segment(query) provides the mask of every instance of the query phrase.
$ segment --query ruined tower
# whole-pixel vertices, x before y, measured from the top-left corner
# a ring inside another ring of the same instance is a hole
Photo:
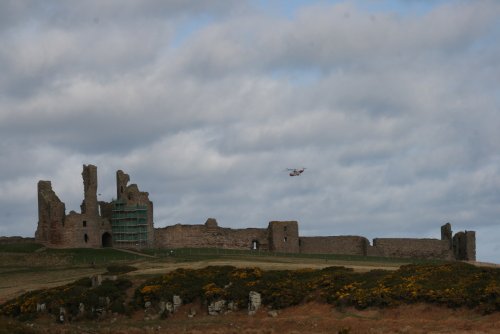
[[[97,196],[97,167],[93,165],[83,165],[82,175],[84,187],[84,199],[81,205],[81,213],[86,214],[92,216],[98,216],[99,214]]]
[[[114,243],[115,247],[134,248],[152,247],[154,242],[153,209],[153,204],[149,199],[149,193],[145,192],[141,192],[136,184],[127,185],[130,179],[129,175],[118,169],[116,174],[117,200],[113,202],[112,218],[111,219]]]
[[[475,261],[476,259],[476,250],[475,231],[466,231],[464,232],[460,232],[456,233],[453,237],[453,249],[454,255],[456,260]]]
[[[291,253],[299,253],[300,249],[299,246],[298,225],[298,221],[271,221],[268,226],[269,244],[269,248],[271,251]]]
[[[124,199],[125,193],[125,191],[127,187],[127,185],[130,180],[130,179],[129,175],[124,173],[121,169],[116,172],[116,179],[117,195],[117,199]]]
[[[35,233],[35,238],[36,242],[44,244],[56,244],[61,242],[61,235],[60,230],[64,227],[65,219],[65,204],[61,201],[53,190],[50,181],[43,181],[39,181],[37,186],[38,200],[38,214],[39,218],[36,232]]]
[[[452,239],[452,235],[451,224],[449,223],[444,224],[446,225],[441,226],[441,239],[442,241],[446,241],[448,244],[448,249],[452,249],[452,244],[453,246]]]

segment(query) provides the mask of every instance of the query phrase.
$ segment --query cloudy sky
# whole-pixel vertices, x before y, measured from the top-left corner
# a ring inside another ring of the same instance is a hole
[[[478,260],[500,263],[500,1],[391,1],[387,0],[343,1],[252,1],[206,0],[136,1],[132,0],[38,1],[0,1],[0,235],[33,236],[37,222],[37,180],[49,180],[68,211],[78,211],[83,197],[82,164],[98,165],[100,199],[111,200],[115,194],[115,170],[123,169],[155,203],[155,225],[200,224],[214,216],[223,227],[266,227],[269,220],[299,220],[301,235],[360,235],[368,237],[440,237],[440,225],[450,221],[454,231],[476,230]],[[289,177],[285,168],[308,167],[302,177]]]

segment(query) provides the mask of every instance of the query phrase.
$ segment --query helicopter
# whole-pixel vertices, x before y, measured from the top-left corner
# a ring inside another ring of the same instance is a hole
[[[294,176],[299,176],[303,173],[306,168],[304,167],[302,168],[287,168],[286,170],[290,172],[289,175],[289,176],[293,177]]]

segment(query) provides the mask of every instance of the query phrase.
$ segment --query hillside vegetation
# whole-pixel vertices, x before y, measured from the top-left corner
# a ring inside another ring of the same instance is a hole
[[[41,244],[20,244],[0,245],[0,333],[57,332],[79,332],[82,326],[90,332],[101,332],[97,328],[105,323],[110,332],[130,333],[131,327],[136,327],[135,333],[151,332],[150,326],[176,328],[179,332],[191,327],[194,334],[209,328],[222,333],[234,333],[234,320],[240,322],[244,328],[253,329],[255,333],[289,332],[299,328],[309,332],[313,326],[318,325],[317,332],[331,332],[335,327],[341,332],[342,326],[360,328],[360,334],[383,326],[386,333],[399,326],[412,326],[415,330],[424,326],[461,329],[480,328],[493,333],[499,324],[500,268],[482,268],[459,262],[430,261],[410,259],[395,259],[337,255],[309,255],[211,249],[151,249],[138,252],[113,249],[46,249]],[[258,323],[249,319],[245,312],[238,312],[212,320],[207,314],[207,304],[223,299],[246,311],[250,290],[261,293],[263,306]],[[166,302],[172,301],[174,295],[180,296],[185,306],[177,313],[170,315],[166,326],[161,320],[146,320],[144,314],[157,313]],[[92,286],[90,277],[97,274],[117,276],[115,280],[104,280],[101,286]],[[62,327],[55,322],[63,307],[69,321]],[[360,324],[357,314],[352,318],[354,308],[369,316]],[[280,310],[278,318],[266,319],[268,309]],[[186,318],[192,308],[199,310],[196,319]],[[257,324],[262,322],[271,328],[267,331]],[[413,312],[419,312],[420,319],[410,316]],[[442,316],[449,317],[447,323],[442,323]],[[400,311],[408,315],[403,320]],[[482,324],[483,319],[489,319],[487,324]]]
[[[311,301],[328,303],[340,308],[351,306],[361,309],[369,307],[388,307],[422,302],[443,305],[454,308],[463,307],[474,308],[483,313],[500,311],[500,270],[493,268],[479,268],[468,264],[456,262],[446,264],[406,265],[395,271],[373,270],[368,272],[360,273],[344,267],[328,267],[321,270],[304,269],[298,270],[271,270],[265,271],[258,268],[238,268],[231,266],[211,266],[201,269],[179,269],[146,280],[137,288],[131,300],[126,300],[126,291],[133,283],[125,276],[113,281],[107,280],[99,287],[93,289],[89,279],[82,279],[70,284],[55,288],[29,292],[7,302],[0,307],[0,313],[5,316],[29,319],[36,317],[41,304],[45,304],[47,311],[55,316],[60,312],[60,307],[64,307],[70,316],[75,317],[95,318],[98,312],[107,311],[128,314],[134,310],[142,309],[147,301],[155,306],[161,301],[172,300],[173,295],[179,295],[185,303],[198,301],[204,304],[221,299],[232,301],[244,309],[248,303],[248,295],[250,291],[257,291],[262,294],[262,303],[273,309],[281,309]],[[81,312],[81,303],[85,308],[85,313]]]

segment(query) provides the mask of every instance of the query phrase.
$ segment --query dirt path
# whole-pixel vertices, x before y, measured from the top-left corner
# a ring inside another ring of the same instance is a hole
[[[243,310],[219,316],[209,316],[206,312],[206,306],[192,304],[182,306],[177,313],[165,319],[144,321],[144,311],[135,313],[131,318],[123,317],[113,317],[97,322],[76,322],[63,325],[55,324],[53,319],[42,319],[35,321],[33,328],[38,329],[45,333],[103,333],[126,334],[158,333],[223,334],[278,334],[287,333],[292,334],[315,333],[384,334],[409,333],[413,334],[442,333],[459,334],[464,333],[491,334],[500,332],[500,313],[481,315],[467,309],[456,310],[424,304],[406,305],[395,308],[362,310],[348,309],[340,311],[327,304],[317,303],[308,303],[278,311],[277,317],[270,316],[267,308],[261,308],[254,316],[250,316]],[[198,312],[194,318],[189,318],[188,313],[193,308]]]
[[[114,250],[124,252],[141,256],[151,258],[157,258],[154,256],[150,255],[139,252],[133,251],[131,250],[118,248],[114,248]]]
[[[3,272],[0,277],[0,304],[23,293],[28,291],[54,287],[64,285],[70,283],[83,277],[89,277],[103,272],[103,269],[85,268],[73,268],[71,269],[66,269],[39,271],[24,271],[20,270],[9,272]]]
[[[341,261],[333,261],[301,259],[300,261],[295,259],[290,260],[284,259],[280,259],[275,262],[252,260],[217,259],[217,260],[198,261],[194,262],[176,263],[171,261],[165,261],[143,262],[135,264],[138,270],[128,274],[133,276],[142,275],[152,275],[165,273],[179,268],[192,269],[200,269],[209,266],[224,266],[229,265],[237,267],[258,267],[264,270],[293,270],[306,268],[317,269],[321,269],[332,266],[345,266],[351,268],[359,272],[365,272],[376,269],[397,270],[400,266],[395,264],[385,265],[366,263],[354,264]]]

